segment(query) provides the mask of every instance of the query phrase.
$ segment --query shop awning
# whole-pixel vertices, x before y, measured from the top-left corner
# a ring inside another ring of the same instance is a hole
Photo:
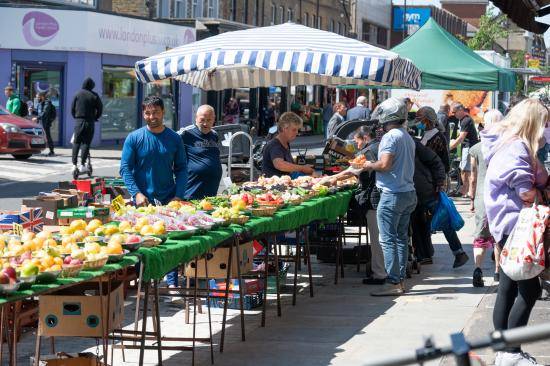
[[[513,72],[498,67],[484,59],[444,29],[431,17],[422,27],[391,50],[405,58],[410,59],[422,72],[422,89],[453,90],[486,90],[515,91],[516,77]]]
[[[411,61],[399,57],[396,53],[372,46],[357,40],[341,36],[335,33],[320,30],[293,23],[287,23],[279,25],[228,32],[170,50],[137,62],[135,68],[137,77],[142,83],[167,78],[173,78],[206,90],[220,90],[229,88],[304,85],[322,85],[331,86],[351,84],[366,85],[388,85],[416,89],[420,88],[421,72]]]
[[[550,26],[547,24],[536,21],[535,17],[543,15],[538,13],[541,9],[550,5],[550,0],[531,0],[527,1],[523,0],[492,0],[493,5],[497,7],[511,19],[515,23],[521,28],[538,34],[542,34],[546,32]]]

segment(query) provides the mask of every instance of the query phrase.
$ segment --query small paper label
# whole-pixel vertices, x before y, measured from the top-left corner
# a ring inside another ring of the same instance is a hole
[[[22,225],[17,223],[13,223],[13,230],[14,234],[21,236],[23,235],[23,227]]]
[[[62,211],[60,214],[61,217],[72,217],[73,215],[74,214],[70,211]]]
[[[120,195],[119,195],[113,199],[111,203],[111,206],[114,212],[118,212],[125,204],[125,202],[122,196]]]
[[[55,215],[55,213],[51,211],[47,211],[45,215],[45,218],[48,219],[54,219]]]
[[[94,217],[94,213],[91,211],[87,211],[85,215],[86,218],[92,218]]]

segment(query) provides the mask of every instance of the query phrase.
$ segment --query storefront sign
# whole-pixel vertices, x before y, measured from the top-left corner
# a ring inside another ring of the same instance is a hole
[[[427,22],[431,15],[431,9],[428,7],[406,7],[405,23],[408,30],[413,32],[419,29],[423,25]],[[393,7],[393,31],[402,31],[404,26],[403,22],[404,22],[403,15],[404,11],[404,7]]]
[[[3,7],[2,12],[2,22],[0,22],[0,48],[9,49],[33,49],[93,52],[145,57],[191,42],[195,41],[195,32],[194,28],[120,16],[99,13],[91,11],[61,10],[25,8],[11,8]]]

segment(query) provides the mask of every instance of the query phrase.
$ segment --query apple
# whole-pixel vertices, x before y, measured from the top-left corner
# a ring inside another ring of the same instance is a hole
[[[3,274],[7,276],[8,278],[16,280],[16,272],[14,268],[12,267],[8,267],[4,269],[3,270]]]
[[[0,285],[5,285],[10,283],[10,280],[8,276],[2,273],[1,275],[0,273]]]
[[[136,235],[129,235],[126,240],[127,245],[128,244],[132,244],[141,242],[141,237]]]
[[[64,259],[63,264],[67,265],[70,264],[73,259],[71,256],[66,256]]]
[[[37,275],[39,271],[39,267],[34,264],[30,263],[21,268],[21,275],[24,277],[29,277]]]
[[[77,259],[73,259],[69,264],[69,265],[74,266],[78,265],[82,265],[84,263],[81,260]]]

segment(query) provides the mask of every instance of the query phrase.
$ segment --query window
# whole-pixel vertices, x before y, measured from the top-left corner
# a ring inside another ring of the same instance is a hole
[[[277,24],[276,23],[276,6],[273,4],[271,4],[271,20],[270,24],[273,25]]]
[[[341,23],[340,22],[336,22],[336,26],[335,30],[333,27],[333,30],[335,33],[340,34],[340,27]]]
[[[104,66],[103,69],[103,92],[102,99],[104,106],[101,120],[101,139],[104,140],[125,138],[127,135],[138,127],[137,81],[133,74],[133,68]]]
[[[388,31],[386,28],[382,27],[378,27],[377,32],[377,44],[382,46],[387,47],[387,35]]]
[[[162,18],[169,18],[170,16],[170,0],[158,0],[157,3],[157,17]]]
[[[341,31],[342,29],[342,35],[345,36],[347,35],[347,29],[346,24],[342,24]]]
[[[191,6],[192,13],[191,17],[198,17],[198,0],[192,0],[192,8]]]
[[[302,20],[303,25],[308,26],[309,15],[306,11],[306,13],[304,13]]]
[[[329,27],[328,31],[330,32],[334,32],[335,26],[335,21],[332,19],[330,19],[329,23]]]
[[[285,7],[281,6],[279,8],[279,15],[280,19],[279,20],[279,24],[283,24],[285,21],[285,15],[284,8]]]
[[[317,18],[317,27],[318,29],[322,29],[322,18],[323,17],[319,16]]]
[[[362,40],[366,42],[375,43],[377,40],[377,31],[378,27],[372,24],[367,22],[363,22],[362,39]]]
[[[185,18],[186,16],[186,1],[184,0],[175,0],[175,10],[174,17],[177,18]]]
[[[313,28],[315,27],[316,23],[316,18],[314,14],[311,14],[310,19],[310,24],[309,26]]]
[[[207,17],[210,18],[217,18],[218,16],[218,10],[217,12],[218,6],[218,0],[209,0],[208,3]]]
[[[292,21],[294,20],[293,13],[294,13],[293,9],[289,8],[287,10],[287,21]]]

